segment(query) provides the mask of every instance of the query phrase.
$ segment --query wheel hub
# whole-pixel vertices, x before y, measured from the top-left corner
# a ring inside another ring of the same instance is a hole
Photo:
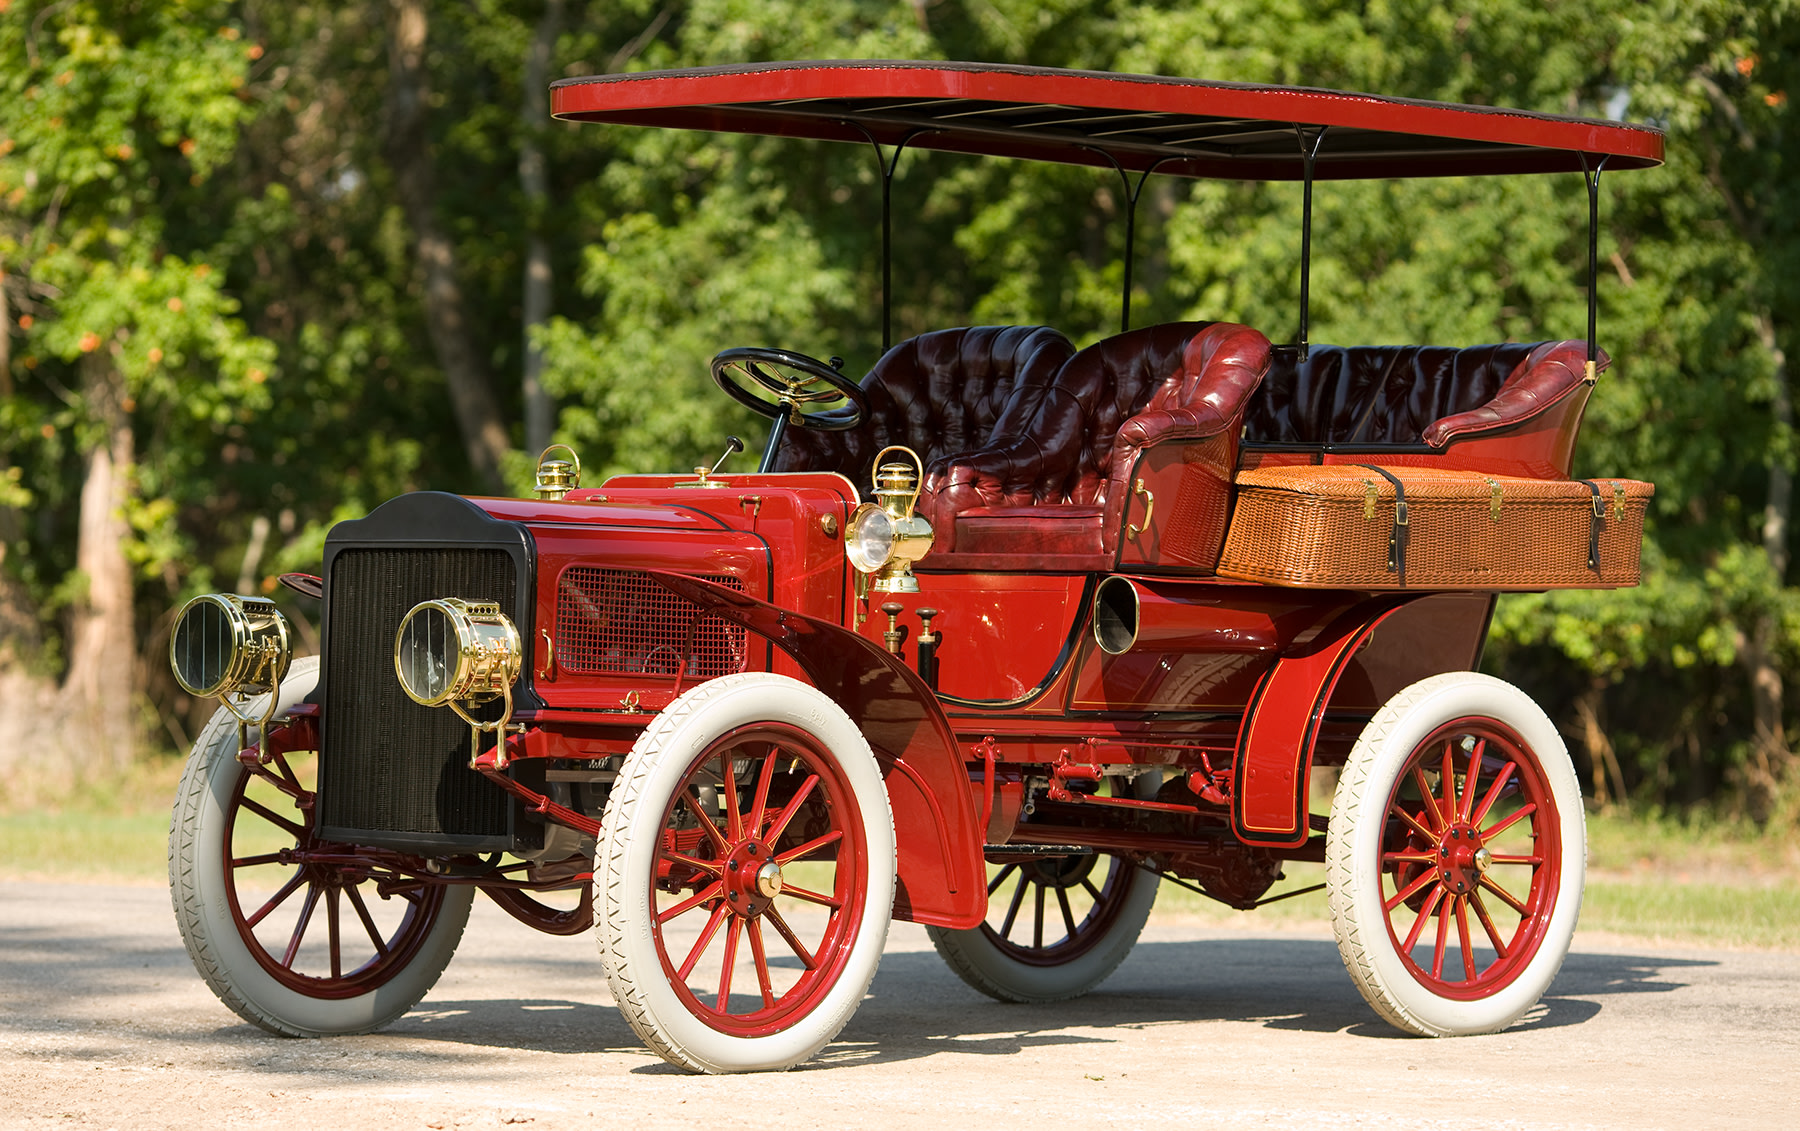
[[[769,846],[756,839],[748,839],[736,846],[726,859],[723,875],[726,905],[729,910],[742,917],[751,918],[762,914],[783,889],[782,870]]]
[[[1451,891],[1461,896],[1474,892],[1493,861],[1491,851],[1481,843],[1478,832],[1470,825],[1457,823],[1449,826],[1440,837],[1437,866],[1440,879]]]

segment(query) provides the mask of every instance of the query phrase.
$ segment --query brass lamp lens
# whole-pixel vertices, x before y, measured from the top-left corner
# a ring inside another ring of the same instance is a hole
[[[855,568],[866,573],[872,573],[883,567],[893,555],[895,536],[895,520],[882,508],[872,504],[863,504],[852,514],[846,531],[845,548],[848,559]]]
[[[500,696],[518,677],[522,667],[522,649],[516,629],[495,603],[448,598],[419,603],[405,616],[395,637],[395,672],[405,693],[419,704],[436,707],[456,702],[477,704]]]
[[[189,601],[178,614],[169,649],[172,670],[183,690],[198,697],[218,697],[236,694],[256,695],[272,690],[286,674],[292,657],[289,626],[272,601],[258,597],[243,597],[231,594],[204,594]]]

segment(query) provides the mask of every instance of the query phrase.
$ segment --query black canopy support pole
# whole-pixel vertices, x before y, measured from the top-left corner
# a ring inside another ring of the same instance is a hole
[[[1097,148],[1085,146],[1081,147],[1105,158],[1119,176],[1127,201],[1126,236],[1124,254],[1120,333],[1130,330],[1130,309],[1135,251],[1135,214],[1142,191],[1149,177],[1160,165],[1175,158],[1167,156],[1158,159],[1143,170],[1134,188],[1127,172],[1110,152]]]
[[[913,138],[930,130],[916,129],[903,136],[894,148],[891,159],[884,153],[880,142],[860,122],[847,122],[865,136],[874,149],[882,181],[881,222],[882,310],[882,354],[891,347],[891,186],[902,153]]]
[[[1597,381],[1597,335],[1599,186],[1601,175],[1610,156],[1602,156],[1590,167],[1588,154],[1582,152],[1580,156],[1589,202],[1587,346],[1585,381],[1590,386]]]
[[[1307,127],[1296,124],[1295,128],[1303,160],[1303,210],[1300,276],[1299,320],[1297,350],[1298,361],[1304,362],[1309,358],[1310,268],[1313,187],[1316,158],[1328,127]]]

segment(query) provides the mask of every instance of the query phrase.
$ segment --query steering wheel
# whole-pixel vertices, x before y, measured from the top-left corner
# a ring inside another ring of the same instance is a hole
[[[760,414],[815,429],[833,431],[853,429],[866,418],[870,405],[865,391],[833,366],[798,352],[764,347],[737,347],[720,352],[711,360],[711,373],[716,383],[735,400]]]

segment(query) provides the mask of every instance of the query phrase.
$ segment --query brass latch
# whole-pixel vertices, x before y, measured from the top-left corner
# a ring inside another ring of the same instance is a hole
[[[1496,523],[1501,521],[1503,490],[1497,480],[1488,479],[1487,483],[1490,489],[1489,507],[1491,520]]]

